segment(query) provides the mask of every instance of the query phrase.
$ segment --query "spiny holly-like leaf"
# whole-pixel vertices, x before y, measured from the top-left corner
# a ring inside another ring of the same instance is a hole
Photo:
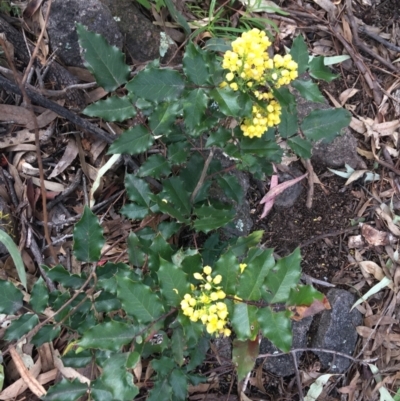
[[[194,227],[197,232],[202,232],[207,233],[212,230],[223,227],[231,221],[232,221],[235,215],[233,208],[228,210],[224,209],[217,209],[211,206],[202,205],[204,206],[194,209],[194,213],[197,217],[194,223]]]
[[[213,89],[210,93],[211,97],[217,102],[220,109],[224,114],[228,116],[239,117],[249,115],[251,111],[252,103],[250,97],[246,94],[239,91],[234,91],[227,87],[225,88],[219,88]]]
[[[83,25],[78,23],[77,26],[77,31],[79,38],[79,43],[85,51],[84,55],[85,61],[85,65],[94,75],[98,84],[103,87],[106,91],[111,92],[123,84],[127,82],[130,70],[129,66],[125,64],[123,54],[116,46],[110,46],[104,38],[100,35],[86,30]]]
[[[108,321],[110,322],[101,323],[92,327],[84,333],[81,339],[78,343],[78,346],[85,348],[104,349],[102,350],[118,351],[122,346],[130,343],[133,339],[138,331],[136,327],[126,323],[114,321]]]
[[[170,384],[169,385],[168,380],[169,379],[165,378],[164,379],[156,381],[154,387],[151,389],[147,398],[147,401],[159,401],[161,400],[170,401],[172,396],[172,388]]]
[[[36,282],[33,287],[31,294],[30,304],[35,312],[40,313],[44,311],[48,304],[49,294],[48,290],[44,281],[42,277],[40,277]]]
[[[237,294],[241,298],[247,300],[260,300],[262,287],[266,276],[269,274],[275,263],[273,256],[273,249],[267,249],[247,263],[246,257],[243,262],[247,265],[240,277]]]
[[[166,299],[169,305],[174,306],[178,306],[184,295],[189,292],[189,284],[187,280],[187,276],[182,269],[172,263],[160,258],[160,267],[157,274],[161,288],[161,292],[162,296]]]
[[[158,318],[164,313],[164,308],[158,296],[147,286],[141,283],[137,283],[127,278],[123,278],[117,277],[118,289],[117,293],[125,311],[130,315],[136,318],[141,323],[149,323]]]
[[[209,73],[207,68],[206,61],[206,56],[205,52],[191,42],[189,42],[185,49],[185,53],[183,59],[183,69],[188,78],[196,85],[200,86],[206,84]]]
[[[294,95],[290,92],[288,88],[284,87],[280,87],[282,88],[272,90],[274,96],[279,102],[283,108],[288,108],[289,111],[292,111],[293,107],[293,105],[295,109],[296,103],[296,99]]]
[[[183,102],[183,106],[184,120],[185,124],[188,129],[192,130],[199,126],[205,117],[205,111],[207,107],[208,99],[205,90],[201,88],[198,88],[191,91],[188,96],[184,98]]]
[[[147,182],[141,178],[137,178],[135,174],[127,174],[125,177],[125,186],[129,200],[135,202],[139,205],[144,206],[150,206],[151,201],[150,198],[151,191]]]
[[[305,118],[301,124],[302,131],[306,138],[313,141],[317,141],[323,139],[327,141],[330,141],[340,134],[340,130],[345,127],[348,126],[351,120],[351,113],[343,108],[335,108],[337,109],[319,110],[314,110]]]
[[[229,175],[225,174],[225,175],[220,176],[216,179],[219,185],[225,193],[226,196],[234,200],[236,203],[241,204],[243,201],[243,191],[242,187],[239,183],[237,178],[233,175]]]
[[[257,319],[257,313],[258,309],[257,306],[245,304],[247,303],[238,302],[233,305],[233,313],[230,317],[231,323],[238,340],[244,341],[249,339],[254,340],[258,334],[259,326]]]
[[[301,257],[299,248],[295,248],[297,249],[291,254],[278,260],[276,264],[270,273],[266,278],[265,283],[268,289],[264,294],[264,298],[267,302],[276,303],[287,302],[291,289],[295,287],[299,282],[301,271],[300,267]]]
[[[289,311],[277,312],[272,311],[270,307],[258,309],[258,322],[259,322],[261,331],[264,337],[268,338],[275,346],[285,352],[289,352],[292,344],[292,328]]]
[[[160,258],[164,259],[167,261],[171,261],[171,258],[174,253],[174,251],[169,243],[168,244],[160,233],[153,239],[151,245],[148,249],[148,265],[150,270],[159,272],[158,271],[160,267]]]
[[[294,88],[298,90],[301,95],[301,96],[310,101],[323,103],[325,100],[317,85],[311,81],[307,81],[298,79],[294,81],[291,84]]]
[[[45,401],[74,401],[83,396],[87,392],[88,388],[87,384],[82,383],[77,379],[71,382],[63,378],[62,378],[60,382],[50,387],[46,395],[42,399]]]
[[[311,305],[314,300],[323,300],[324,296],[323,294],[310,285],[301,285],[291,289],[289,297],[287,301],[288,305]]]
[[[61,358],[64,365],[64,366],[69,367],[78,368],[82,368],[88,365],[92,360],[92,354],[90,350],[82,350],[78,353],[74,350],[70,350]]]
[[[289,111],[287,107],[283,107],[281,111],[281,122],[278,129],[279,133],[282,138],[286,138],[290,137],[295,134],[298,130],[297,114],[297,110],[291,111]]]
[[[150,177],[160,178],[160,175],[167,176],[171,173],[169,161],[162,155],[157,154],[149,156],[147,160],[143,163],[138,172],[138,176],[143,177],[152,176]]]
[[[322,57],[314,57],[312,61],[310,63],[310,67],[309,72],[312,77],[316,79],[321,79],[327,82],[330,82],[335,79],[340,75],[336,74],[333,74],[329,68],[325,66],[324,61],[324,57],[320,56]]]
[[[68,271],[61,265],[58,265],[50,269],[46,266],[43,266],[47,274],[50,279],[61,284],[67,288],[79,289],[84,283],[86,279],[77,274],[73,274]]]
[[[152,146],[154,139],[150,132],[147,129],[147,128],[141,125],[138,125],[123,132],[111,145],[108,151],[108,154],[127,154],[134,155],[139,154],[144,152]]]
[[[13,314],[19,310],[22,306],[23,296],[22,292],[15,287],[12,283],[8,281],[0,280],[0,313]]]
[[[146,69],[138,73],[135,78],[126,85],[126,88],[137,97],[150,101],[155,102],[171,101],[179,99],[180,96],[185,86],[184,80],[178,72],[171,69],[162,69],[151,67],[147,67]]]
[[[188,224],[189,220],[188,215],[183,214],[180,209],[176,208],[172,201],[171,203],[166,199],[162,197],[156,195],[152,195],[152,200],[158,205],[159,209],[161,212],[169,215],[177,220],[178,222]]]
[[[61,329],[58,325],[58,327],[54,327],[53,325],[44,325],[39,331],[39,332],[34,335],[31,340],[31,343],[37,347],[38,347],[45,343],[53,341],[53,340],[59,336]]]
[[[112,400],[119,401],[129,401],[134,399],[139,392],[139,389],[134,384],[133,375],[128,370],[132,369],[139,359],[139,354],[135,352],[128,352],[124,353],[120,353],[114,354],[107,358],[102,366],[103,370],[100,379],[105,388],[112,393]]]
[[[238,279],[237,277],[239,273],[239,263],[235,255],[230,251],[228,251],[222,255],[214,265],[213,272],[222,276],[221,286],[223,291],[228,294],[232,295],[236,295],[235,292]]]
[[[171,373],[169,377],[169,382],[172,388],[173,392],[173,400],[176,401],[186,401],[187,399],[188,385],[188,381],[186,376],[182,369],[174,369]]]
[[[172,125],[175,121],[182,106],[176,100],[172,103],[164,102],[156,106],[153,112],[149,117],[149,126],[152,131],[153,135],[167,135],[171,130]]]
[[[237,256],[241,256],[246,252],[247,252],[249,248],[256,246],[261,240],[264,233],[263,229],[258,231],[254,231],[249,235],[245,237],[239,237],[234,245],[232,245],[229,249],[233,254]]]
[[[254,366],[256,359],[259,354],[259,342],[257,337],[255,340],[238,341],[236,338],[233,342],[232,357],[232,361],[235,365],[238,378],[239,382],[245,378],[249,372],[251,372]]]
[[[27,287],[27,280],[26,276],[25,267],[22,259],[21,254],[12,238],[4,231],[0,229],[0,241],[6,248],[12,258],[19,277],[21,283],[26,290]]]
[[[38,316],[35,314],[26,314],[21,316],[17,319],[12,321],[10,325],[6,330],[4,337],[4,341],[12,341],[20,338],[27,333],[34,327],[38,324],[39,320]]]
[[[308,66],[309,55],[307,46],[303,39],[302,35],[299,35],[294,39],[290,53],[292,56],[293,60],[297,62],[298,66],[298,71],[299,75],[304,73],[306,70]]]
[[[102,248],[105,242],[103,235],[103,230],[96,215],[86,206],[85,206],[83,215],[79,222],[75,225],[73,233],[74,243],[73,248],[75,256],[79,261],[88,262],[95,262],[99,260]]]
[[[130,100],[127,96],[121,97],[116,96],[112,96],[105,100],[101,100],[95,103],[90,105],[83,110],[83,113],[89,116],[93,116],[102,118],[107,121],[119,121],[121,122],[133,117],[136,115],[136,111],[133,105]]]
[[[122,307],[120,302],[116,297],[116,295],[106,291],[102,291],[100,295],[95,299],[94,304],[95,310],[98,312],[106,312],[106,313],[110,312],[114,310],[118,310]]]
[[[300,157],[304,159],[309,159],[311,156],[312,144],[308,141],[297,136],[294,137],[290,138],[289,138],[287,142],[290,148]]]
[[[243,154],[247,154],[249,153],[253,155],[262,156],[272,161],[278,160],[279,162],[282,154],[283,153],[279,145],[275,141],[269,141],[262,138],[252,138],[244,137],[240,142],[240,148]]]
[[[171,337],[171,348],[174,359],[177,365],[181,367],[184,362],[184,353],[186,346],[186,340],[184,336],[183,329],[180,327],[176,327],[173,331],[173,333]]]
[[[163,181],[163,183],[165,194],[168,199],[174,206],[176,208],[181,212],[185,214],[190,214],[191,210],[190,197],[189,193],[184,189],[184,185],[182,180],[178,177],[172,177],[168,179]]]
[[[172,165],[180,164],[185,163],[189,155],[189,152],[187,144],[182,142],[176,142],[178,143],[173,143],[168,146],[168,159]]]

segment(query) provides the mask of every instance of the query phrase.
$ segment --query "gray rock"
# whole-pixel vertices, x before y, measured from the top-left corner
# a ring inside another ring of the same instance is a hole
[[[264,361],[263,369],[278,376],[285,377],[294,374],[295,370],[292,357],[289,353],[278,357],[269,357]],[[292,321],[293,339],[292,348],[304,348],[307,346],[308,332],[310,326],[313,319],[311,316],[299,321]],[[267,339],[263,338],[260,345],[260,354],[273,354],[280,351]],[[298,363],[302,354],[301,352],[296,352],[296,358]]]
[[[274,206],[280,208],[288,208],[294,205],[296,201],[302,192],[303,188],[302,181],[300,181],[288,188],[281,194],[275,199]],[[293,179],[302,175],[302,174],[296,167],[290,166],[287,172],[279,172],[278,177],[279,175],[279,184]]]
[[[100,0],[110,9],[112,14],[117,22],[119,28],[123,34],[125,39],[125,46],[127,53],[132,57],[134,61],[141,62],[151,61],[160,57],[159,51],[161,38],[160,34],[163,30],[159,27],[155,25],[139,11],[132,0]],[[169,60],[177,48],[176,43],[171,43],[168,51],[162,61]]]
[[[47,28],[51,47],[53,51],[57,51],[57,55],[65,65],[83,67],[83,61],[77,35],[75,23],[79,22],[86,26],[88,30],[98,33],[104,36],[109,43],[122,49],[123,41],[123,37],[109,9],[98,0],[54,0],[52,3],[49,20]],[[47,4],[44,10],[46,12]]]
[[[328,291],[327,296],[332,309],[324,311],[321,316],[316,316],[316,323],[317,331],[311,342],[311,348],[321,348],[339,352],[351,355],[354,351],[358,335],[355,328],[362,323],[362,314],[356,309],[350,310],[355,301],[355,296],[347,291],[335,288]],[[329,372],[336,373],[342,373],[349,367],[351,362],[349,359],[322,352],[315,352],[319,359],[323,368],[330,368]]]
[[[335,138],[333,142],[329,143],[324,143],[322,140],[315,143],[312,150],[312,156],[311,161],[325,167],[336,168],[344,166],[346,163],[355,169],[360,168],[366,168],[365,163],[357,153],[357,142],[349,128],[344,128],[341,133],[341,135]],[[306,100],[296,91],[293,92],[296,100],[299,121],[301,121],[313,111],[316,110],[325,110],[331,108],[326,100],[322,103],[318,103]],[[300,77],[305,80],[309,79],[308,75]]]

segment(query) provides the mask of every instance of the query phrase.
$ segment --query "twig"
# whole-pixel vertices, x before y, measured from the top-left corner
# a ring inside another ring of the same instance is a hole
[[[302,273],[301,276],[301,280],[305,281],[308,284],[312,283],[327,287],[336,287],[335,285],[328,282],[326,282],[322,280],[316,279],[304,273]]]
[[[294,366],[296,382],[298,389],[299,400],[302,401],[304,400],[303,393],[303,391],[301,383],[300,375],[299,373],[297,361],[296,354],[294,351],[290,351],[290,354],[292,358]]]
[[[358,29],[359,32],[367,35],[378,42],[385,45],[388,49],[398,52],[400,52],[400,47],[395,45],[384,39],[378,35],[374,33],[369,31],[365,26],[360,26]]]
[[[355,358],[347,354],[341,352],[320,348],[295,348],[297,349],[293,349],[289,352],[322,352],[332,354],[336,356],[340,356],[348,359],[356,363],[366,364],[374,362],[379,359],[378,357],[369,359],[361,359]],[[278,357],[283,355],[287,355],[287,353],[281,352],[280,353],[268,354],[264,354],[258,355],[256,359],[262,358],[273,357]]]
[[[304,164],[307,170],[308,174],[308,189],[306,205],[307,208],[311,209],[312,207],[314,192],[314,171],[310,160],[306,159],[305,161],[304,159]]]
[[[78,170],[74,179],[69,186],[54,199],[50,202],[47,205],[47,209],[50,210],[57,204],[61,201],[63,200],[69,195],[77,188],[80,183],[82,179],[82,169],[78,169]]]
[[[321,234],[302,243],[298,246],[301,248],[308,246],[313,243],[321,239],[323,239],[327,237],[332,237],[340,235],[349,232],[354,231],[359,229],[358,225],[353,227],[349,227],[341,230],[337,230],[332,232],[326,233]]]
[[[214,154],[214,147],[212,147],[208,156],[205,162],[201,175],[197,184],[191,196],[190,201],[193,202],[197,194],[201,188],[204,182],[209,165],[210,164]]]

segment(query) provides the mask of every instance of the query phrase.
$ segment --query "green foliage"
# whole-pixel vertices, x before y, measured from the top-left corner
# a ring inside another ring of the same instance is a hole
[[[57,313],[52,321],[40,328],[30,341],[37,347],[58,337],[61,331],[70,342],[62,358],[64,365],[80,369],[92,363],[101,374],[88,385],[75,381],[63,380],[50,388],[44,400],[74,400],[88,393],[93,400],[133,400],[139,393],[131,370],[141,371],[140,359],[148,359],[154,372],[151,378],[145,378],[153,384],[147,393],[147,400],[187,400],[187,385],[201,382],[196,373],[204,360],[213,335],[235,333],[233,360],[240,381],[251,371],[258,353],[258,339],[262,334],[283,351],[290,351],[292,336],[290,307],[310,304],[323,296],[312,287],[300,285],[300,249],[276,261],[271,250],[260,246],[264,232],[256,231],[245,237],[226,239],[221,230],[235,219],[236,208],[243,200],[243,190],[235,175],[230,172],[233,167],[252,173],[255,178],[262,179],[272,172],[272,163],[279,163],[284,152],[278,142],[286,142],[285,152],[309,159],[313,141],[334,139],[350,121],[350,114],[344,109],[316,110],[299,122],[295,98],[286,86],[274,87],[269,80],[265,86],[281,106],[280,122],[276,128],[270,127],[259,137],[248,137],[242,127],[252,115],[254,107],[263,107],[263,101],[247,86],[237,90],[221,86],[227,75],[219,58],[212,51],[226,50],[231,44],[214,38],[203,49],[188,41],[180,70],[160,66],[158,61],[151,62],[128,82],[129,70],[120,51],[78,24],[77,29],[87,65],[99,84],[111,92],[123,85],[124,97],[113,95],[86,108],[83,113],[110,121],[122,122],[137,115],[140,124],[129,126],[109,147],[108,153],[137,155],[141,168],[124,176],[127,200],[119,212],[134,222],[127,240],[127,263],[107,263],[97,267],[105,241],[98,217],[87,206],[73,231],[73,254],[79,262],[92,263],[90,279],[84,265],[80,274],[70,273],[62,265],[42,268],[58,289],[50,293],[42,278],[34,284],[28,306],[32,312],[19,316],[5,331],[5,340],[12,341],[30,332],[43,318],[42,314],[49,305]],[[290,52],[300,73],[308,71],[311,77],[328,81],[335,78],[319,56],[310,61],[304,39],[297,37]],[[23,305],[23,293],[12,282],[0,281],[0,313],[16,314]],[[291,84],[306,100],[323,101],[316,82],[298,79]],[[189,34],[190,28],[171,0],[159,0],[158,6],[166,5],[172,17]],[[195,239],[197,247],[182,246]],[[230,158],[221,162],[222,151]],[[146,7],[151,3],[141,0],[141,4]],[[214,10],[216,2],[212,1],[210,8]]]

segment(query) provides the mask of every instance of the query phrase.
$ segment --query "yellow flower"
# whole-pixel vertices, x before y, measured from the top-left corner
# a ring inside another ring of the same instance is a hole
[[[213,282],[213,283],[217,285],[221,283],[222,279],[222,276],[220,275],[218,275],[214,277]]]
[[[203,269],[203,271],[206,275],[210,275],[212,271],[212,268],[211,267],[207,265],[207,267],[206,265]]]
[[[201,274],[199,273],[194,273],[193,275],[195,279],[199,280],[203,280],[203,278]]]
[[[242,274],[243,272],[247,266],[248,265],[244,263],[240,263],[242,264],[239,264],[239,267]]]

